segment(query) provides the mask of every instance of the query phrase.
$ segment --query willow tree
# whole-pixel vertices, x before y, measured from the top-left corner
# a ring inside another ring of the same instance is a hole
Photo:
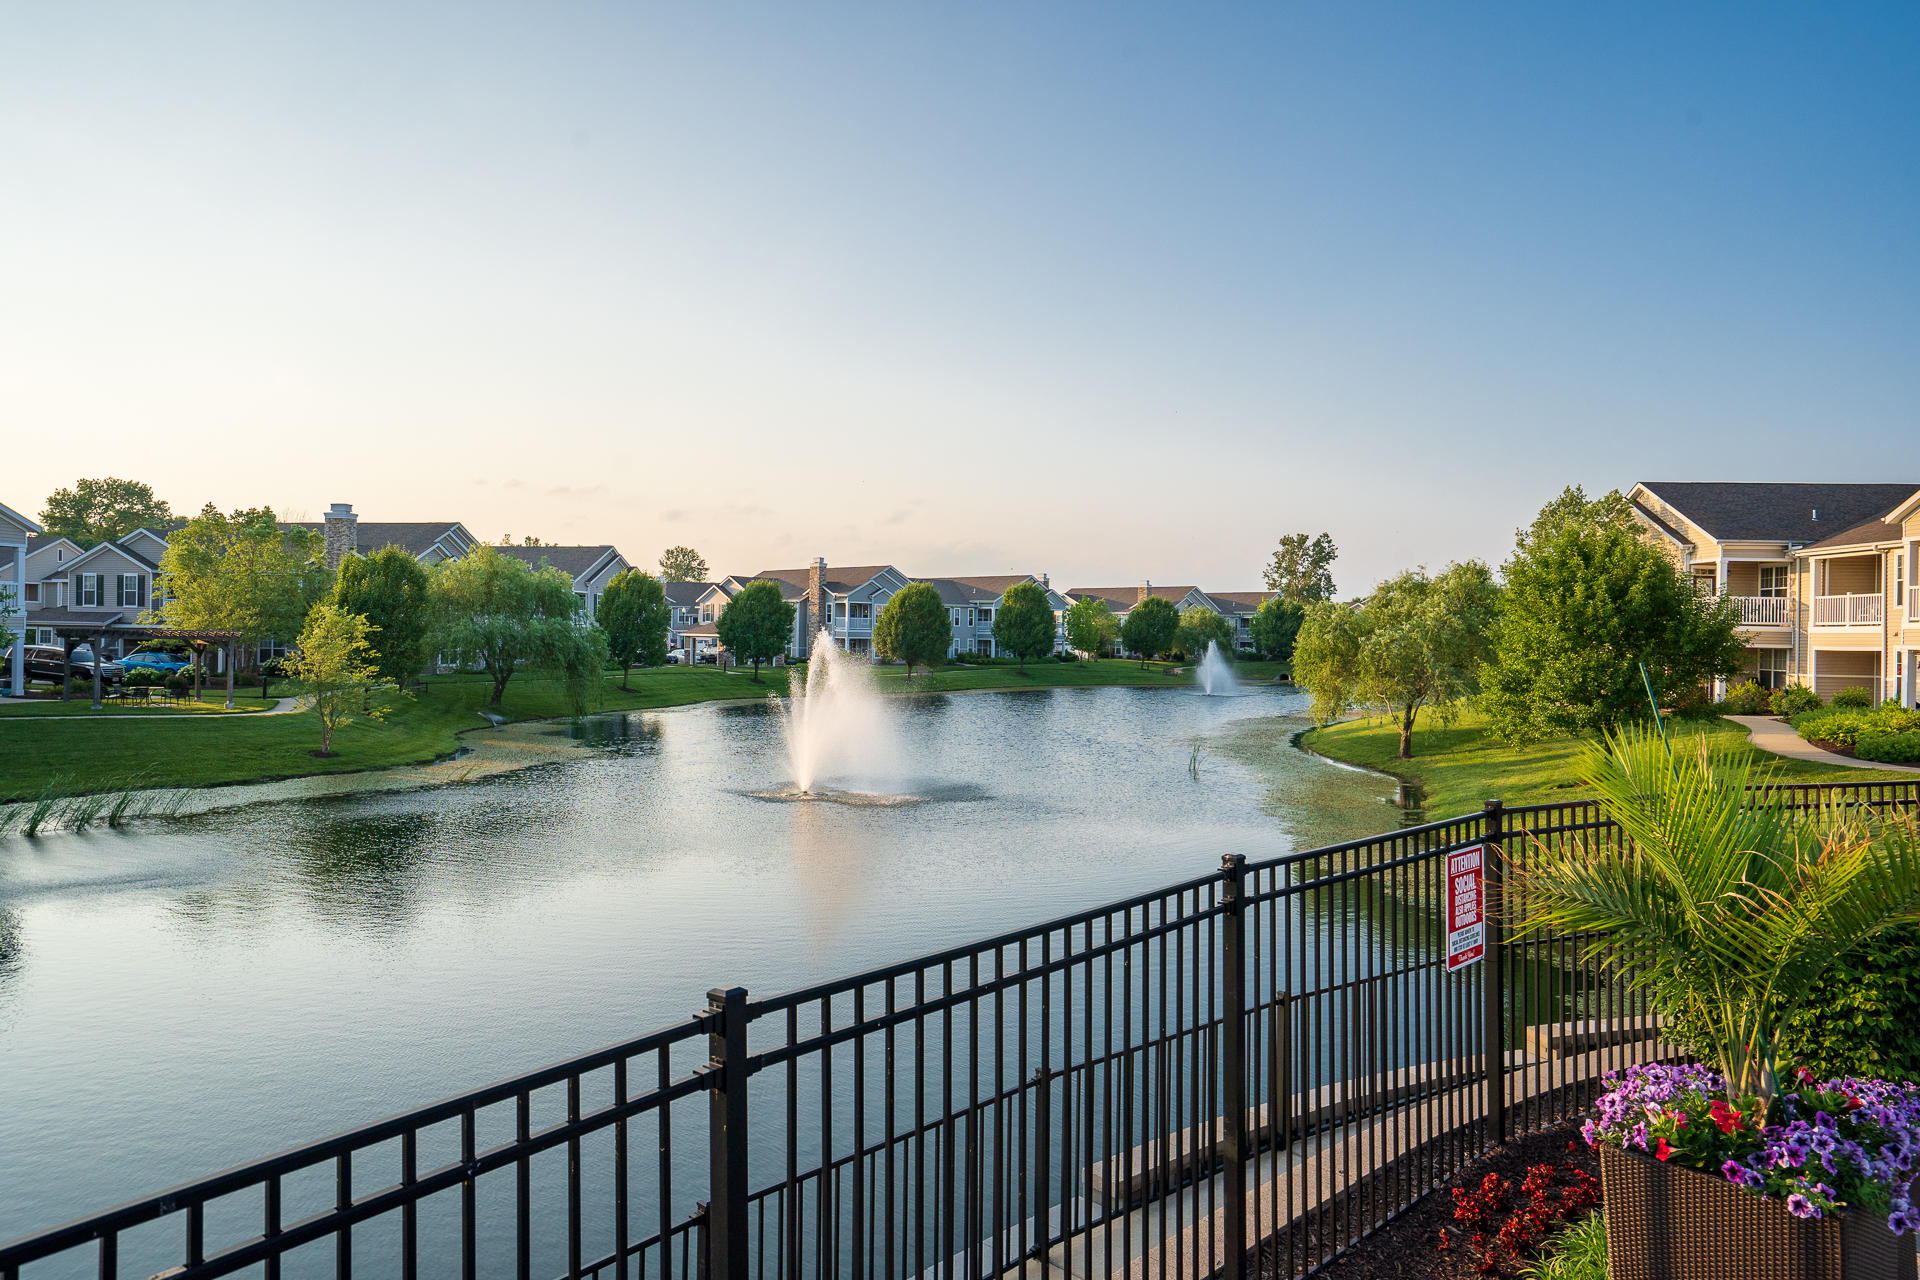
[[[511,677],[524,669],[562,680],[578,710],[596,681],[606,650],[604,638],[581,618],[570,575],[549,565],[538,569],[483,544],[461,559],[442,561],[431,569],[429,591],[437,649],[458,664],[481,668],[492,680],[490,704],[498,707]]]
[[[1421,709],[1450,709],[1478,691],[1478,671],[1489,653],[1499,591],[1486,564],[1468,560],[1430,578],[1423,570],[1409,570],[1383,583],[1358,607],[1322,602],[1309,607],[1294,648],[1294,678],[1313,693],[1313,717],[1323,725],[1357,706],[1376,706],[1397,718],[1399,729],[1398,757],[1412,757],[1414,728]]]

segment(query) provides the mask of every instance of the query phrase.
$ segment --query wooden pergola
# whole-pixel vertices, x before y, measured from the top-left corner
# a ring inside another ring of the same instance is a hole
[[[104,643],[109,636],[135,640],[161,639],[186,641],[197,646],[215,642],[225,653],[226,694],[225,709],[234,710],[234,677],[240,632],[225,630],[172,628],[114,621],[84,622],[63,620],[43,629],[52,629],[61,640],[63,653],[61,701],[71,700],[72,655],[77,644],[84,640],[92,640],[97,675],[93,682],[93,709],[101,710],[101,680],[97,678],[98,665],[103,662]]]

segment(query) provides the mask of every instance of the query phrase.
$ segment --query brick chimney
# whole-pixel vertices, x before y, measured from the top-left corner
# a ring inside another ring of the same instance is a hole
[[[1150,581],[1146,580],[1142,580],[1137,590],[1136,601],[1136,605],[1149,597],[1152,593],[1152,589]]]
[[[325,513],[323,529],[326,558],[330,569],[337,569],[341,560],[348,554],[357,552],[357,517],[350,503],[334,503]]]

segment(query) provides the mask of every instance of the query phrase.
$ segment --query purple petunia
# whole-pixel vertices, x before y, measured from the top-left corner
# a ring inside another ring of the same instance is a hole
[[[1817,1218],[1821,1216],[1820,1210],[1805,1196],[1795,1192],[1787,1197],[1786,1206],[1789,1212],[1798,1218]]]

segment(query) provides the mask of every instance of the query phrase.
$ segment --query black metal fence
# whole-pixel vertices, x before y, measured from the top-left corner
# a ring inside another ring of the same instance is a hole
[[[1489,892],[1539,844],[1620,837],[1592,803],[1485,812],[1256,863],[1229,856],[1217,873],[1025,929],[768,999],[716,988],[705,1009],[676,1026],[0,1247],[0,1280],[62,1276],[611,1277],[669,1280],[982,1280],[991,1276],[1278,1277],[1305,1275],[1405,1209],[1496,1141],[1574,1118],[1593,1100],[1602,1070],[1670,1053],[1637,996],[1582,958],[1582,937],[1505,938],[1493,919],[1484,962],[1449,973],[1441,913],[1448,855],[1482,846]],[[1920,782],[1783,787],[1795,804],[1916,805]]]

